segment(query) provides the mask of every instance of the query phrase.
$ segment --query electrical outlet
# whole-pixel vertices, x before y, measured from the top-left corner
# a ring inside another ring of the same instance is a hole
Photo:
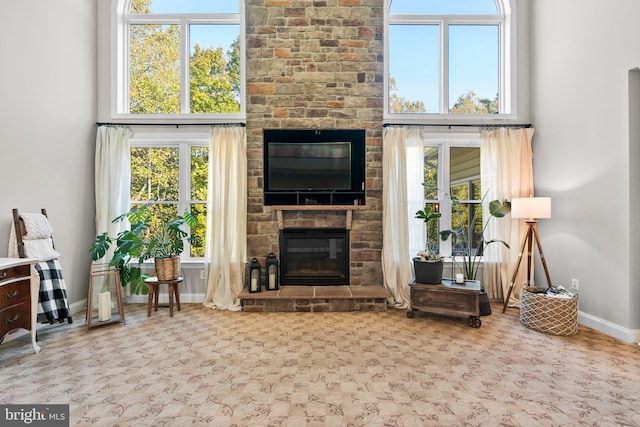
[[[577,290],[579,290],[579,280],[575,278],[572,278],[571,281],[571,288]]]
[[[205,279],[205,271],[204,269],[200,271],[200,279]]]

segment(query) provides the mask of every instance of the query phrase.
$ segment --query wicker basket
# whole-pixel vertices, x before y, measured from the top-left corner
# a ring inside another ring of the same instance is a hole
[[[176,280],[179,276],[179,257],[172,257],[170,258],[155,258],[155,269],[158,280]]]
[[[570,298],[561,298],[549,297],[542,293],[534,293],[523,289],[520,296],[520,320],[522,325],[534,330],[552,335],[575,335],[578,331],[578,300],[577,296]]]

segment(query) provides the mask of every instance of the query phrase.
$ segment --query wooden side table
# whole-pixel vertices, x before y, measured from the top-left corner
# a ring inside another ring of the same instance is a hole
[[[154,307],[154,311],[158,311],[159,287],[160,284],[168,284],[168,289],[169,301],[170,317],[173,317],[173,300],[175,295],[177,310],[181,311],[178,285],[184,280],[181,276],[174,280],[158,280],[156,276],[145,279],[145,283],[149,286],[147,317],[151,316],[152,304]]]

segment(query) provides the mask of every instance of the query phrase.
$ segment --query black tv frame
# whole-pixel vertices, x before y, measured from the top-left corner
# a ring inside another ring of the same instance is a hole
[[[364,205],[366,201],[366,187],[365,183],[366,171],[366,131],[362,129],[264,129],[263,134],[264,141],[263,152],[264,156],[263,171],[263,184],[264,188],[263,201],[264,205]],[[350,142],[351,148],[351,184],[349,189],[305,190],[281,190],[275,191],[269,187],[269,143],[320,143],[322,142]]]

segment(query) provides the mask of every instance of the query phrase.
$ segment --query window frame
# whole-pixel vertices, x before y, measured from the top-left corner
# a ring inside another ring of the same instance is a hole
[[[130,148],[138,147],[149,148],[156,147],[160,148],[173,147],[177,147],[179,155],[178,188],[177,212],[180,214],[190,207],[192,203],[202,203],[207,204],[209,200],[191,200],[191,147],[196,146],[209,148],[210,133],[206,132],[148,132],[136,132],[130,140]],[[180,256],[181,262],[204,262],[207,257],[195,257],[191,256],[191,248],[189,242],[185,242],[185,247]],[[143,200],[134,200],[130,199],[130,205],[147,203],[149,201]],[[173,204],[174,201],[162,201],[153,203],[164,204]],[[183,228],[189,233],[191,232],[190,228],[186,224]],[[206,241],[201,243],[205,245]]]
[[[165,14],[134,14],[128,13],[132,0],[111,0],[116,3],[115,11],[112,15],[111,66],[111,118],[115,120],[125,120],[132,123],[139,122],[160,122],[165,123],[175,120],[192,123],[243,123],[246,119],[246,65],[245,36],[246,30],[244,6],[244,1],[228,0],[237,2],[239,13],[235,14],[187,13]],[[180,26],[180,74],[181,90],[180,96],[181,104],[181,112],[177,114],[129,114],[129,24],[176,24]],[[233,25],[239,25],[240,73],[240,112],[232,114],[190,113],[189,96],[189,60],[190,46],[188,26],[192,24]]]
[[[422,147],[434,147],[438,148],[438,199],[424,199],[424,192],[421,193],[422,197],[421,209],[427,204],[439,204],[441,216],[438,224],[439,230],[451,230],[453,213],[451,199],[444,196],[444,192],[449,193],[451,185],[451,172],[450,149],[459,147],[468,148],[476,148],[480,149],[481,142],[479,133],[466,133],[446,134],[434,133],[424,135],[423,140]],[[444,241],[439,240],[440,253],[446,258],[452,259],[452,240],[450,238]],[[470,200],[459,200],[461,204],[472,204],[481,205],[481,200]],[[417,221],[415,218],[415,212],[409,211],[410,221]],[[424,242],[426,238],[424,226],[422,226],[421,241]],[[424,162],[423,160],[421,171],[424,173]],[[409,248],[414,256],[415,248]],[[457,261],[461,261],[462,257],[456,257]],[[419,177],[423,180],[424,176],[423,174]]]
[[[500,121],[517,119],[518,110],[517,105],[517,70],[515,12],[515,2],[511,0],[495,0],[497,8],[497,15],[439,15],[417,14],[392,14],[390,11],[392,0],[385,0],[384,15],[384,96],[383,117],[386,123],[392,124],[449,123],[454,120],[458,123],[468,122],[473,123],[495,123]],[[438,25],[440,34],[440,53],[439,57],[440,83],[440,97],[438,101],[440,112],[436,113],[390,113],[389,108],[389,68],[390,48],[389,31],[391,25]],[[498,72],[499,104],[500,112],[496,114],[449,114],[449,26],[458,24],[465,25],[498,25],[499,40],[498,45],[498,55],[499,59]]]

